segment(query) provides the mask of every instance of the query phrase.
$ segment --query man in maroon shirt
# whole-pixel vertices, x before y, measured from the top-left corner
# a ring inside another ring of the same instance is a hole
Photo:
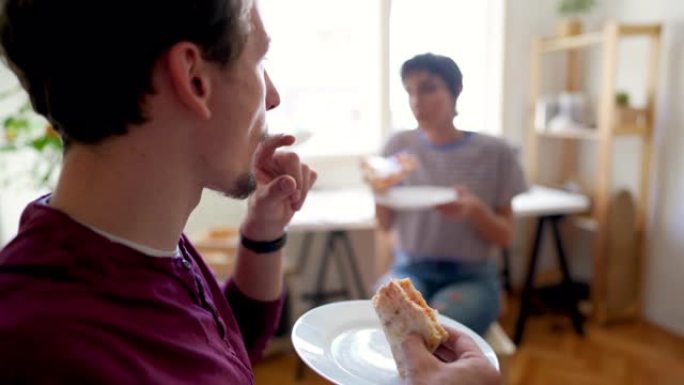
[[[291,152],[275,151],[294,142],[291,136],[266,137],[265,112],[279,105],[279,95],[262,67],[269,41],[252,1],[128,0],[6,1],[0,28],[5,56],[29,93],[35,110],[47,117],[66,142],[63,170],[54,193],[31,204],[23,213],[18,236],[0,253],[0,384],[252,384],[251,361],[260,355],[277,325],[282,296],[281,249],[285,240],[285,227],[303,203],[316,175]],[[221,290],[182,231],[205,187],[241,199],[251,194],[233,279]]]
[[[265,113],[279,104],[279,95],[262,67],[269,40],[252,0],[5,0],[0,21],[0,37],[5,56],[31,97],[32,104],[59,132],[65,144],[63,168],[55,192],[28,205],[22,216],[18,236],[0,252],[0,384],[254,384],[250,361],[258,358],[276,327],[282,303],[281,249],[285,242],[285,228],[295,212],[300,209],[317,175],[290,152],[276,150],[295,142],[291,136],[266,137]],[[182,231],[205,187],[239,199],[250,196],[234,277],[221,289]],[[420,340],[406,340],[411,384],[479,384],[497,380],[486,360],[467,338],[453,334],[449,344],[456,361],[446,365],[429,354]]]

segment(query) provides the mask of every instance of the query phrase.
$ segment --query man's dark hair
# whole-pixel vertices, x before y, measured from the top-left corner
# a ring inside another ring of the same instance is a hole
[[[144,106],[145,96],[154,93],[151,82],[151,74],[157,60],[176,43],[186,41],[198,44],[205,58],[225,67],[240,56],[249,30],[244,0],[4,0],[0,17],[0,38],[4,56],[30,96],[34,109],[46,117],[61,134],[65,142],[97,143],[110,136],[125,134],[127,125],[144,123],[147,119]]]
[[[445,56],[437,55],[431,53],[427,53],[415,56],[404,63],[401,69],[401,77],[403,82],[409,74],[420,71],[425,71],[440,77],[445,83],[449,91],[456,100],[462,89],[462,74],[457,64],[450,58]]]

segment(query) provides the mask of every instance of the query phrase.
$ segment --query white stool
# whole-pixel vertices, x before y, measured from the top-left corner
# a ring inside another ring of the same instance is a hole
[[[500,371],[503,378],[505,378],[508,368],[510,360],[517,350],[515,345],[498,323],[494,323],[489,329],[486,334],[485,337],[486,342],[491,346],[498,358],[500,366]]]

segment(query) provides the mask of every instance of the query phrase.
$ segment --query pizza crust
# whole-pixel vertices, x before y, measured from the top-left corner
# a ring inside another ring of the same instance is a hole
[[[371,300],[380,320],[385,334],[391,347],[392,353],[401,377],[404,378],[406,374],[404,359],[401,344],[408,335],[417,334],[421,336],[428,350],[434,352],[447,338],[448,334],[437,320],[438,311],[430,308],[420,293],[416,290],[409,278],[398,280],[393,280],[381,287]]]

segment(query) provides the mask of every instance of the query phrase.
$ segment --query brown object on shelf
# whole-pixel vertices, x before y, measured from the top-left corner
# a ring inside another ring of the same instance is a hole
[[[606,263],[606,306],[609,318],[614,321],[626,317],[632,317],[638,312],[638,294],[640,290],[639,253],[639,242],[636,230],[637,211],[635,202],[631,194],[626,191],[620,191],[613,198],[610,205],[608,223],[608,243]]]
[[[583,30],[582,22],[578,19],[574,18],[570,18],[568,19],[563,19],[557,22],[556,28],[556,32],[557,36],[564,37],[582,34]]]
[[[615,123],[617,127],[636,126],[645,126],[645,110],[631,107],[616,106],[616,121]]]

